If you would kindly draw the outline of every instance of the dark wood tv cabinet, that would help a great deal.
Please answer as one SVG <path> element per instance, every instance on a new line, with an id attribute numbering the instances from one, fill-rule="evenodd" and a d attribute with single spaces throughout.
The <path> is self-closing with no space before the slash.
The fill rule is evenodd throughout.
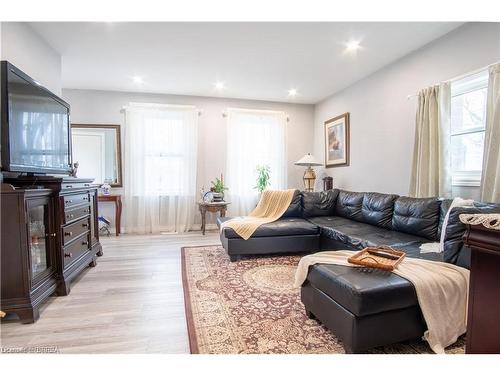
<path id="1" fill-rule="evenodd" d="M 99 235 L 97 215 L 97 185 L 93 185 L 91 179 L 82 179 L 66 177 L 30 176 L 31 177 L 4 178 L 1 191 L 2 218 L 1 235 L 1 294 L 0 311 L 17 313 L 23 323 L 31 323 L 37 320 L 39 306 L 52 294 L 63 296 L 69 294 L 71 281 L 88 266 L 95 266 L 97 257 L 102 255 L 102 247 L 99 241 Z"/>

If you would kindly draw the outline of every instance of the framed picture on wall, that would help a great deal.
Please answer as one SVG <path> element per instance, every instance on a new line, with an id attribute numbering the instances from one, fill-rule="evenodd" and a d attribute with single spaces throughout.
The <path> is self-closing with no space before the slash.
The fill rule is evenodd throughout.
<path id="1" fill-rule="evenodd" d="M 325 167 L 349 166 L 349 113 L 345 113 L 341 115 L 328 120 L 325 123 Z"/>

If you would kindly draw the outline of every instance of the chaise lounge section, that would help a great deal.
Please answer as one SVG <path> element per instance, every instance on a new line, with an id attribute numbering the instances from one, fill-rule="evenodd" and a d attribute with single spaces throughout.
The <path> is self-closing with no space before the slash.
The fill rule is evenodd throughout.
<path id="1" fill-rule="evenodd" d="M 264 255 L 282 253 L 300 253 L 317 251 L 320 247 L 320 227 L 314 223 L 304 218 L 302 214 L 303 210 L 302 206 L 303 194 L 297 190 L 294 194 L 291 204 L 280 220 L 260 226 L 254 233 L 251 238 L 245 241 L 232 228 L 223 228 L 220 236 L 223 247 L 226 249 L 231 261 L 237 261 L 241 256 L 248 255 Z M 221 217 L 217 221 L 219 228 L 224 221 L 231 219 L 227 217 Z"/>

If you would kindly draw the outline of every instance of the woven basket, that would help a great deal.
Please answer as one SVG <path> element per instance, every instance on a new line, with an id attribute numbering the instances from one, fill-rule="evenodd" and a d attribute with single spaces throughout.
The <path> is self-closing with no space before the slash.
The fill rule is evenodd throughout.
<path id="1" fill-rule="evenodd" d="M 404 258 L 406 254 L 402 251 L 394 249 L 388 246 L 380 246 L 378 247 L 368 247 L 348 258 L 349 263 L 367 267 L 375 268 L 387 271 L 393 271 Z"/>

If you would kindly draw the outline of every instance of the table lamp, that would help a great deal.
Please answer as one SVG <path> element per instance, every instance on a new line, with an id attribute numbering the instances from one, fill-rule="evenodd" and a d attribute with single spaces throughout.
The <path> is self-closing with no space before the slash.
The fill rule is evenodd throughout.
<path id="1" fill-rule="evenodd" d="M 309 192 L 313 192 L 316 178 L 316 176 L 312 166 L 322 166 L 322 163 L 320 163 L 309 153 L 293 164 L 300 166 L 305 166 L 307 167 L 304 173 L 303 179 L 304 183 L 304 190 Z"/>

